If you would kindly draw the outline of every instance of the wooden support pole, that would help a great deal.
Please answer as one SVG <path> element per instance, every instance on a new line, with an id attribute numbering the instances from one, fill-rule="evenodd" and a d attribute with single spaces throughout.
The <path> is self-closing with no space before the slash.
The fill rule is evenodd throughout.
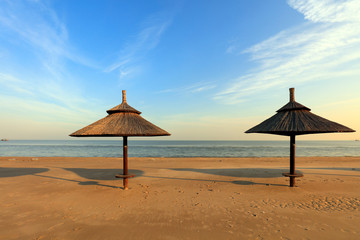
<path id="1" fill-rule="evenodd" d="M 290 187 L 295 187 L 295 135 L 291 135 L 290 138 Z"/>
<path id="2" fill-rule="evenodd" d="M 128 178 L 136 177 L 135 176 L 134 174 L 130 175 L 128 173 L 128 153 L 127 149 L 128 145 L 127 136 L 124 136 L 123 139 L 123 173 L 122 175 L 120 174 L 115 175 L 116 178 L 122 178 L 123 180 L 123 186 L 124 190 L 128 190 Z"/>
<path id="3" fill-rule="evenodd" d="M 126 96 L 126 90 L 122 90 L 122 101 L 123 103 L 127 103 Z"/>
<path id="4" fill-rule="evenodd" d="M 295 102 L 294 88 L 290 88 L 289 90 L 290 96 L 290 100 L 289 98 L 290 102 Z"/>
<path id="5" fill-rule="evenodd" d="M 124 136 L 123 139 L 123 175 L 128 175 L 128 162 L 127 145 L 128 145 L 127 140 L 127 136 Z M 128 179 L 129 178 L 125 177 L 123 179 L 123 184 L 124 190 L 127 190 L 128 188 Z"/>

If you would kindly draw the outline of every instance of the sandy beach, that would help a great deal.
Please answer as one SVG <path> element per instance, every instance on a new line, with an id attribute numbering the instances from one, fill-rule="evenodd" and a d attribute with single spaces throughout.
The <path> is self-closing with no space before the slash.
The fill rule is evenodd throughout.
<path id="1" fill-rule="evenodd" d="M 135 178 L 129 179 L 129 190 L 123 191 L 121 180 L 114 178 L 115 174 L 121 173 L 122 158 L 84 158 L 44 157 L 40 158 L 24 157 L 0 157 L 1 214 L 0 219 L 0 239 L 247 239 L 360 239 L 360 157 L 309 157 L 296 159 L 297 170 L 305 175 L 297 180 L 297 187 L 290 189 L 288 178 L 282 177 L 281 172 L 288 172 L 289 162 L 288 158 L 129 158 L 130 173 L 137 174 Z"/>

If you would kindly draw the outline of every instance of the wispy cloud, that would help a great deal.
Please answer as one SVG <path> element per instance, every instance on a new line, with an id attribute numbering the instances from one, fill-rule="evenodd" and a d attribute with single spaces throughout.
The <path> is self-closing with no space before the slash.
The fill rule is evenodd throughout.
<path id="1" fill-rule="evenodd" d="M 68 112 L 75 114 L 82 111 L 79 104 L 85 101 L 81 96 L 75 83 L 74 78 L 67 68 L 67 61 L 71 61 L 79 64 L 88 66 L 92 65 L 91 61 L 83 57 L 73 48 L 69 42 L 69 35 L 65 24 L 60 20 L 55 12 L 47 5 L 40 1 L 2 1 L 0 4 L 0 25 L 5 41 L 13 48 L 6 53 L 9 59 L 21 59 L 26 55 L 30 60 L 32 66 L 22 65 L 17 61 L 10 62 L 3 58 L 1 60 L 11 67 L 6 69 L 0 66 L 0 85 L 2 98 L 10 99 L 18 104 L 29 110 L 36 110 L 39 114 L 43 114 L 37 110 L 45 106 L 51 107 L 51 109 L 58 109 L 66 107 Z M 62 118 L 71 116 L 71 114 L 63 114 Z"/>
<path id="2" fill-rule="evenodd" d="M 158 92 L 159 93 L 197 93 L 207 91 L 216 88 L 217 85 L 216 85 L 214 81 L 210 81 L 206 82 L 202 81 L 203 82 L 198 82 L 188 86 L 175 88 L 170 89 L 166 89 Z"/>
<path id="3" fill-rule="evenodd" d="M 2 86 L 2 90 L 11 90 L 22 94 L 33 95 L 33 93 L 31 90 L 32 87 L 26 82 L 16 78 L 11 75 L 8 74 L 0 73 L 0 85 Z"/>
<path id="4" fill-rule="evenodd" d="M 288 0 L 289 5 L 303 14 L 304 14 L 305 18 L 313 22 L 359 22 L 360 20 L 360 14 L 359 16 L 360 6 L 359 1 L 355 0 L 341 0 L 337 1 L 333 0 L 324 0 L 320 1 L 316 0 Z"/>
<path id="5" fill-rule="evenodd" d="M 95 67 L 95 64 L 91 61 L 81 56 L 68 42 L 68 32 L 65 24 L 60 21 L 56 13 L 47 5 L 40 1 L 25 1 L 21 2 L 17 1 L 3 1 L 0 6 L 0 24 L 2 25 L 8 30 L 12 31 L 22 38 L 22 40 L 36 49 L 36 52 L 41 51 L 52 58 L 59 57 L 63 57 L 80 64 Z"/>
<path id="6" fill-rule="evenodd" d="M 55 122 L 55 121 L 70 122 L 70 123 L 77 122 L 86 122 L 89 120 L 84 119 L 84 115 L 88 116 L 88 118 L 94 118 L 99 117 L 91 111 L 84 109 L 70 109 L 66 107 L 59 106 L 58 104 L 39 101 L 39 100 L 28 98 L 19 98 L 11 96 L 0 96 L 0 102 L 7 102 L 7 104 L 1 106 L 1 110 L 10 114 L 17 117 L 21 116 L 20 119 L 25 122 L 29 119 L 35 120 Z"/>
<path id="7" fill-rule="evenodd" d="M 300 26 L 285 30 L 270 38 L 242 52 L 244 54 L 250 54 L 251 60 L 256 62 L 260 65 L 246 74 L 235 79 L 222 91 L 215 96 L 215 99 L 221 100 L 227 103 L 234 103 L 242 101 L 257 92 L 275 87 L 301 84 L 305 82 L 320 80 L 336 79 L 346 76 L 352 76 L 360 74 L 360 28 L 358 27 L 360 23 L 360 2 L 356 0 L 343 1 L 323 0 L 325 1 L 305 0 L 288 0 L 289 6 L 302 13 L 308 21 Z M 227 50 L 228 53 L 233 53 L 236 46 L 230 46 Z"/>
<path id="8" fill-rule="evenodd" d="M 172 18 L 169 14 L 157 13 L 144 21 L 139 32 L 123 47 L 119 54 L 118 59 L 104 70 L 106 72 L 111 72 L 117 70 L 119 71 L 119 78 L 129 77 L 130 75 L 134 74 L 140 70 L 139 62 L 142 58 L 146 56 L 148 52 L 156 47 L 160 41 L 161 38 L 166 29 L 171 25 Z"/>

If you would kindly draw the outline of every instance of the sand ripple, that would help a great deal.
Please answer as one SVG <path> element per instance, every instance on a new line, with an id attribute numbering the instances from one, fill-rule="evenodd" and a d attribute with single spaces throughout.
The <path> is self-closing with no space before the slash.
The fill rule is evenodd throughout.
<path id="1" fill-rule="evenodd" d="M 286 200 L 288 201 L 276 200 L 268 199 L 256 202 L 257 203 L 251 204 L 254 205 L 270 206 L 273 208 L 288 208 L 307 209 L 319 211 L 349 211 L 360 210 L 360 198 L 352 197 L 348 197 L 338 196 L 340 197 L 332 196 L 317 196 L 313 195 L 306 198 L 311 200 L 300 201 L 302 200 L 296 201 L 292 201 Z"/>

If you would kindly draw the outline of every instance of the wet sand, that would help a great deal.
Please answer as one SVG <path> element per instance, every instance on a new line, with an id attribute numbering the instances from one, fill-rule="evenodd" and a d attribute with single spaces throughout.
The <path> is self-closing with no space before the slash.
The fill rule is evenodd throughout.
<path id="1" fill-rule="evenodd" d="M 290 189 L 288 178 L 282 177 L 281 172 L 288 172 L 289 162 L 288 158 L 129 158 L 129 172 L 138 175 L 129 180 L 129 191 L 122 190 L 122 181 L 113 176 L 121 172 L 122 158 L 68 158 L 0 157 L 0 202 L 1 206 L 0 223 L 0 239 L 247 239 L 360 239 L 360 157 L 309 157 L 296 159 L 296 169 L 305 176 L 297 179 L 297 187 Z"/>

